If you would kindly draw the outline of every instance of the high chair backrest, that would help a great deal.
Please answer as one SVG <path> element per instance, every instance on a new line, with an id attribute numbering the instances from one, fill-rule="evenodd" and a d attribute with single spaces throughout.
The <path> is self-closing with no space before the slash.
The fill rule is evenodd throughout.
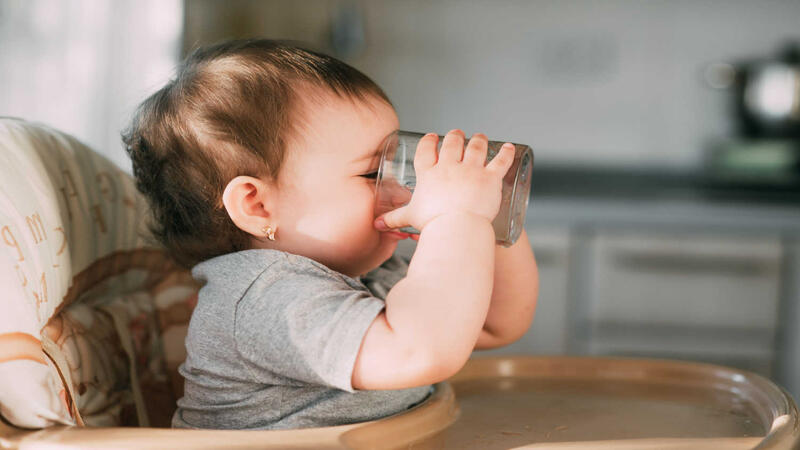
<path id="1" fill-rule="evenodd" d="M 148 209 L 130 176 L 71 136 L 44 125 L 11 118 L 0 118 L 0 285 L 2 289 L 2 312 L 0 316 L 0 412 L 5 420 L 18 427 L 37 428 L 60 424 L 167 426 L 182 386 L 174 369 L 185 357 L 183 340 L 198 288 L 186 270 L 178 267 L 151 237 L 147 229 Z"/>

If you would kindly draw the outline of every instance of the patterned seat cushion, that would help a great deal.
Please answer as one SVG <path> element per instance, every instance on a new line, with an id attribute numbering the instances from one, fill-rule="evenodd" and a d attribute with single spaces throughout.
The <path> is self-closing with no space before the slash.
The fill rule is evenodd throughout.
<path id="1" fill-rule="evenodd" d="M 131 177 L 72 137 L 44 125 L 11 118 L 0 118 L 0 285 L 4 288 L 3 313 L 0 317 L 0 412 L 7 421 L 20 427 L 39 428 L 55 424 L 120 425 L 167 425 L 181 384 L 174 372 L 184 356 L 183 340 L 198 288 L 185 269 L 178 267 L 151 237 L 147 229 L 148 210 Z"/>

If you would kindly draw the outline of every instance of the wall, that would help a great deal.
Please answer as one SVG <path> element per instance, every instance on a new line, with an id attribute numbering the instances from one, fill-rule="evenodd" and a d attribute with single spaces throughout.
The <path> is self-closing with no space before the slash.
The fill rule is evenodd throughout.
<path id="1" fill-rule="evenodd" d="M 260 36 L 303 40 L 343 58 L 376 79 L 394 100 L 404 129 L 445 132 L 456 126 L 470 132 L 482 131 L 495 138 L 527 143 L 537 150 L 537 163 L 613 164 L 627 166 L 664 166 L 681 169 L 698 165 L 708 142 L 728 135 L 733 127 L 727 116 L 727 92 L 712 89 L 703 81 L 707 64 L 770 54 L 786 39 L 800 40 L 800 1 L 701 0 L 639 0 L 435 1 L 341 1 L 267 2 L 198 0 L 187 3 L 186 48 L 229 36 Z M 331 42 L 331 28 L 351 37 L 337 52 Z"/>
<path id="2" fill-rule="evenodd" d="M 127 126 L 136 107 L 148 95 L 167 81 L 178 61 L 180 49 L 182 6 L 181 0 L 117 0 L 113 2 L 102 0 L 2 0 L 0 4 L 0 116 L 13 116 L 44 123 L 75 136 L 109 158 L 126 171 L 131 169 L 120 138 L 120 131 Z"/>

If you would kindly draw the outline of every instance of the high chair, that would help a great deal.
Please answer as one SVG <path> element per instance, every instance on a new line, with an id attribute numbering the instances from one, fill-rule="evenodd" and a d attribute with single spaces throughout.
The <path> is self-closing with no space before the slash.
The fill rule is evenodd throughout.
<path id="1" fill-rule="evenodd" d="M 4 291 L 0 319 L 0 448 L 66 447 L 99 448 L 187 447 L 192 448 L 553 448 L 795 448 L 800 446 L 800 423 L 795 403 L 785 391 L 758 375 L 706 364 L 651 360 L 561 357 L 516 357 L 474 358 L 452 379 L 435 385 L 434 394 L 412 409 L 380 420 L 334 427 L 275 431 L 169 430 L 170 419 L 184 386 L 176 368 L 185 358 L 184 340 L 199 286 L 151 237 L 146 225 L 149 212 L 131 177 L 72 137 L 44 125 L 11 118 L 0 118 L 0 285 Z"/>

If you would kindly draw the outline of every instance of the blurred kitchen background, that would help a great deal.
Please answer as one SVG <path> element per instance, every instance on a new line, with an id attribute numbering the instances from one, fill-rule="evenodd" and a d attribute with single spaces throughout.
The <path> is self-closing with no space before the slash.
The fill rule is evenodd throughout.
<path id="1" fill-rule="evenodd" d="M 578 354 L 637 356 L 704 361 L 742 368 L 770 377 L 800 398 L 800 35 L 800 0 L 632 0 L 428 1 L 306 0 L 301 2 L 241 0 L 0 0 L 0 114 L 44 122 L 73 134 L 130 171 L 119 137 L 138 103 L 172 77 L 175 65 L 194 47 L 237 36 L 290 39 L 345 60 L 376 80 L 393 100 L 403 129 L 444 133 L 453 128 L 486 133 L 490 138 L 529 144 L 536 152 L 532 194 L 526 225 L 540 266 L 541 290 L 536 318 L 528 335 L 510 347 L 488 353 Z M 400 251 L 413 252 L 410 240 Z"/>

